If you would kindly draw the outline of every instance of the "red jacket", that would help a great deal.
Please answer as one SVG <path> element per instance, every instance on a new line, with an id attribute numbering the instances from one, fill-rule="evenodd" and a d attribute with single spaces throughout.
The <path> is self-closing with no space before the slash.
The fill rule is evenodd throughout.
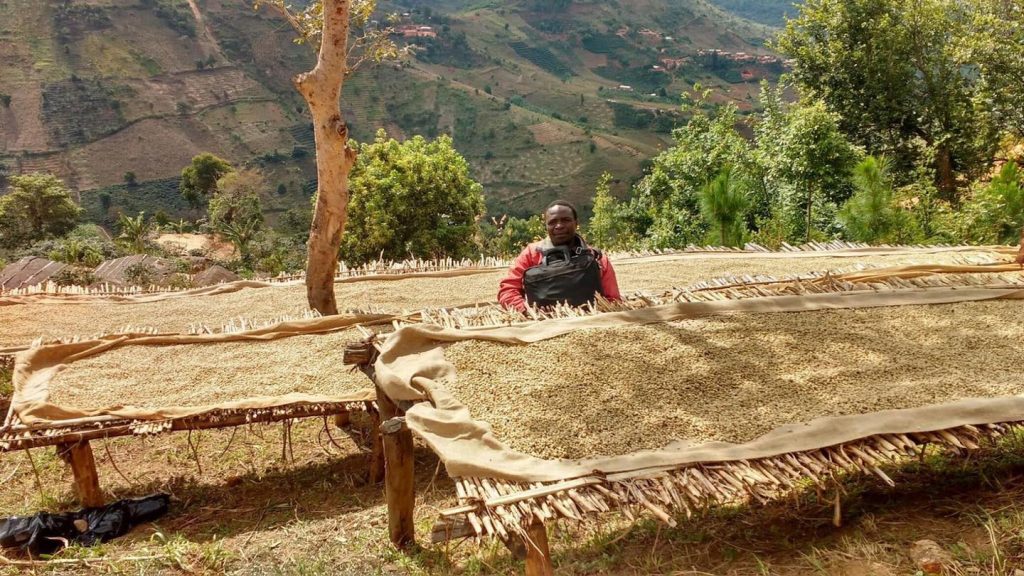
<path id="1" fill-rule="evenodd" d="M 551 247 L 550 240 L 546 240 L 532 243 L 522 250 L 513 262 L 506 277 L 499 283 L 498 300 L 503 308 L 521 311 L 527 310 L 524 295 L 523 278 L 527 269 L 540 264 L 542 260 L 542 249 Z M 601 292 L 603 297 L 609 300 L 622 300 L 620 294 L 615 273 L 611 263 L 606 254 L 602 250 L 598 263 L 601 270 Z"/>

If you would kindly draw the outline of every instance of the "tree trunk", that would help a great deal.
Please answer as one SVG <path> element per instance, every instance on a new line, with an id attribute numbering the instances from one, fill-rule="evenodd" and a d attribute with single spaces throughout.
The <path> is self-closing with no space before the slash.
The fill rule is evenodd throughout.
<path id="1" fill-rule="evenodd" d="M 806 219 L 805 242 L 811 242 L 812 219 L 813 193 L 809 186 L 807 193 L 806 214 Z"/>
<path id="2" fill-rule="evenodd" d="M 306 275 L 307 298 L 310 307 L 325 315 L 337 314 L 333 284 L 342 234 L 346 223 L 348 199 L 348 176 L 356 159 L 356 151 L 348 146 L 348 128 L 341 115 L 339 101 L 347 69 L 347 55 L 350 0 L 323 0 L 323 29 L 317 65 L 312 71 L 298 75 L 293 82 L 308 104 L 313 122 L 315 140 L 318 184 L 317 197 L 309 239 Z"/>
<path id="3" fill-rule="evenodd" d="M 937 186 L 943 198 L 949 201 L 955 201 L 956 191 L 956 187 L 955 176 L 953 172 L 952 159 L 952 154 L 950 150 L 947 146 L 940 146 L 936 151 L 936 170 Z"/>

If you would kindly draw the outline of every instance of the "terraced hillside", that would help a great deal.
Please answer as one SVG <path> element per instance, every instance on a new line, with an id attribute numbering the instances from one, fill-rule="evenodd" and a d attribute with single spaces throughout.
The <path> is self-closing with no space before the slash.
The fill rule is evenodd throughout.
<path id="1" fill-rule="evenodd" d="M 290 151 L 297 143 L 289 130 L 304 121 L 283 87 L 294 69 L 309 60 L 305 49 L 291 45 L 287 34 L 274 35 L 281 22 L 230 2 L 208 2 L 195 12 L 186 0 L 114 0 L 90 2 L 31 2 L 27 1 L 4 2 L 0 9 L 0 93 L 11 95 L 10 103 L 0 113 L 0 159 L 12 173 L 46 170 L 56 173 L 76 189 L 88 191 L 121 183 L 126 172 L 134 172 L 140 181 L 159 180 L 175 176 L 194 154 L 208 150 L 238 163 L 283 148 Z M 265 54 L 255 50 L 245 59 L 232 58 L 232 50 L 250 50 L 236 42 L 231 34 L 238 26 L 246 31 L 241 36 L 260 38 L 276 47 Z"/>
<path id="2" fill-rule="evenodd" d="M 526 214 L 557 195 L 586 204 L 602 171 L 613 172 L 620 193 L 640 172 L 642 164 L 668 142 L 670 129 L 681 121 L 678 95 L 696 82 L 720 87 L 721 96 L 748 110 L 759 79 L 776 77 L 782 66 L 699 56 L 705 48 L 770 57 L 763 44 L 773 29 L 737 17 L 702 0 L 632 2 L 576 1 L 556 10 L 544 3 L 395 0 L 381 3 L 382 12 L 397 12 L 398 43 L 414 45 L 414 55 L 403 62 L 362 70 L 347 83 L 342 104 L 357 139 L 368 140 L 382 127 L 394 136 L 451 134 L 485 188 L 491 212 Z M 305 106 L 291 85 L 291 77 L 313 65 L 312 51 L 294 43 L 294 32 L 276 12 L 237 0 L 91 0 L 80 2 L 13 0 L 0 6 L 0 162 L 10 174 L 41 170 L 55 172 L 85 196 L 114 193 L 128 171 L 141 182 L 174 178 L 193 155 L 206 150 L 238 163 L 270 164 L 271 184 L 297 188 L 312 178 L 312 154 L 291 152 L 313 150 Z M 138 199 L 130 204 L 180 217 L 178 207 Z M 297 193 L 291 202 L 307 201 Z"/>

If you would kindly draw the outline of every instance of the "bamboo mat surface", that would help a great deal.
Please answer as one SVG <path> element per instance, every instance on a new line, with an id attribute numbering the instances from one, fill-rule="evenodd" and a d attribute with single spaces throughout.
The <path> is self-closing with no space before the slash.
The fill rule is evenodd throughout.
<path id="1" fill-rule="evenodd" d="M 672 440 L 746 442 L 784 424 L 809 421 L 816 418 L 922 406 L 968 398 L 1012 395 L 1024 392 L 1024 370 L 1017 361 L 1024 347 L 1024 304 L 1015 300 L 945 305 L 714 317 L 668 324 L 579 332 L 522 347 L 473 341 L 452 344 L 444 354 L 457 368 L 457 380 L 445 384 L 477 420 L 490 422 L 497 438 L 513 448 L 542 458 L 579 458 L 616 455 L 662 447 Z"/>
<path id="2" fill-rule="evenodd" d="M 0 347 L 25 345 L 40 336 L 47 339 L 71 336 L 87 336 L 119 330 L 127 326 L 149 327 L 168 332 L 184 332 L 193 324 L 206 324 L 215 329 L 240 317 L 261 321 L 283 316 L 299 316 L 307 309 L 304 285 L 250 289 L 219 295 L 169 299 L 156 302 L 124 304 L 105 302 L 68 304 L 24 304 L 0 307 Z M 721 276 L 749 274 L 785 275 L 837 269 L 847 269 L 858 264 L 889 266 L 921 263 L 948 264 L 960 262 L 966 257 L 985 253 L 952 253 L 843 257 L 807 257 L 779 258 L 692 256 L 677 261 L 625 262 L 616 268 L 622 291 L 667 289 Z M 394 281 L 367 281 L 339 284 L 335 287 L 339 308 L 394 312 L 430 307 L 453 306 L 495 300 L 499 281 L 506 273 L 502 271 L 452 278 L 411 278 Z"/>

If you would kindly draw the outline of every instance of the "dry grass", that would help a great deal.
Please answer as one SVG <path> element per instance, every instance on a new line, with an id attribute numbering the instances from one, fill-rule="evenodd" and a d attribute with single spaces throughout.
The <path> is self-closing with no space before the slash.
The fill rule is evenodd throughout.
<path id="1" fill-rule="evenodd" d="M 352 372 L 343 362 L 344 344 L 362 339 L 359 332 L 353 329 L 322 335 L 297 336 L 266 342 L 241 342 L 163 346 L 125 346 L 71 364 L 50 383 L 50 401 L 58 405 L 85 409 L 122 405 L 152 408 L 216 404 L 260 396 L 278 396 L 290 393 L 302 393 L 331 396 L 371 388 L 371 382 L 361 372 Z"/>
<path id="2" fill-rule="evenodd" d="M 387 543 L 384 503 L 380 487 L 362 483 L 366 460 L 334 431 L 341 450 L 326 441 L 320 421 L 306 421 L 293 427 L 294 457 L 281 458 L 281 426 L 262 426 L 195 433 L 199 466 L 184 434 L 116 440 L 93 444 L 103 485 L 110 498 L 136 496 L 162 490 L 172 493 L 171 513 L 154 523 L 138 527 L 131 534 L 92 549 L 72 548 L 57 558 L 107 558 L 159 555 L 156 560 L 73 566 L 37 567 L 37 573 L 228 574 L 305 574 L 514 575 L 523 570 L 501 545 L 460 543 L 420 548 L 405 556 Z M 551 531 L 556 574 L 753 576 L 758 575 L 904 576 L 917 571 L 907 553 L 915 540 L 934 539 L 955 558 L 950 575 L 1011 576 L 1024 559 L 1020 536 L 1024 528 L 1024 462 L 1010 449 L 1002 455 L 971 460 L 935 461 L 892 474 L 899 486 L 892 491 L 869 477 L 843 483 L 844 527 L 833 528 L 830 494 L 819 500 L 813 492 L 767 506 L 710 510 L 671 529 L 646 518 L 635 523 L 617 515 L 605 515 L 600 523 L 583 526 L 561 525 Z M 0 456 L 0 479 L 8 480 L 0 494 L 0 515 L 72 508 L 68 471 L 51 450 L 32 450 L 35 469 L 24 452 Z M 435 475 L 437 460 L 426 450 L 416 451 L 417 537 L 424 542 L 437 510 L 455 503 L 450 480 Z"/>
<path id="3" fill-rule="evenodd" d="M 469 408 L 474 418 L 492 423 L 496 436 L 516 449 L 544 457 L 578 458 L 621 454 L 664 446 L 671 440 L 745 442 L 784 424 L 809 421 L 815 418 L 921 406 L 971 397 L 1002 396 L 1024 392 L 1024 371 L 1017 362 L 1024 323 L 1024 306 L 1014 301 L 716 317 L 663 325 L 584 331 L 524 347 L 471 341 L 450 345 L 445 354 L 456 366 L 459 377 L 447 386 Z"/>

